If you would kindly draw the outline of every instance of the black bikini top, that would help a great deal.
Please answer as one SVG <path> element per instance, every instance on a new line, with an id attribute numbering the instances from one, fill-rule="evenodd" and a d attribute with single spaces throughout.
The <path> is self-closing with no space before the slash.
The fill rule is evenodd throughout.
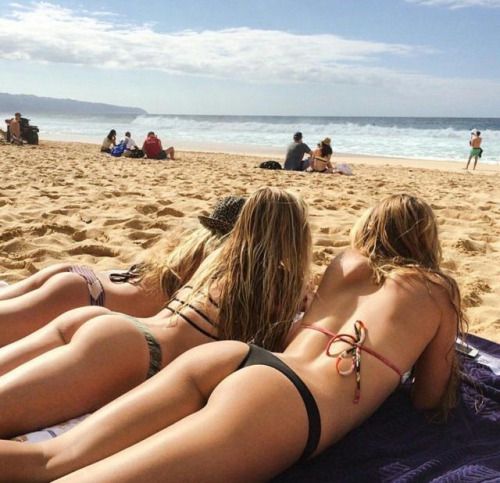
<path id="1" fill-rule="evenodd" d="M 211 334 L 197 324 L 193 320 L 176 308 L 171 307 L 170 303 L 165 307 L 169 310 L 174 314 L 180 316 L 184 320 L 190 325 L 201 333 L 210 338 L 214 340 L 219 340 L 219 338 Z M 174 296 L 171 301 L 175 301 L 181 304 L 181 307 L 187 306 L 191 309 L 201 317 L 208 323 L 217 330 L 217 325 L 213 322 L 210 319 L 205 313 L 198 308 L 188 303 L 181 299 L 176 296 Z M 218 308 L 218 305 L 210 295 L 207 297 L 211 304 Z M 184 286 L 183 289 L 192 289 L 192 286 Z"/>

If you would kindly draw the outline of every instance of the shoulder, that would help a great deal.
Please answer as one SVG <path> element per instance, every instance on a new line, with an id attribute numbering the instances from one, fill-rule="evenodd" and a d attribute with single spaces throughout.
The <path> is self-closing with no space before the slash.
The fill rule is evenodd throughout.
<path id="1" fill-rule="evenodd" d="M 449 290 L 439 280 L 437 275 L 426 276 L 417 272 L 411 273 L 397 273 L 387 278 L 384 284 L 386 290 L 409 307 L 413 307 L 420 312 L 427 310 L 436 315 L 438 319 L 452 317 L 456 316 Z"/>
<path id="2" fill-rule="evenodd" d="M 371 278 L 372 272 L 367 259 L 356 250 L 352 249 L 347 249 L 335 257 L 325 272 L 324 281 L 331 279 L 331 282 L 335 284 L 356 283 L 367 278 Z"/>

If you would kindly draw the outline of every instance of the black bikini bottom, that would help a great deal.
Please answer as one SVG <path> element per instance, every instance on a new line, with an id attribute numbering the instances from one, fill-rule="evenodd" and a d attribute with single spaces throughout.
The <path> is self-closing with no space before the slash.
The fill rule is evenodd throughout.
<path id="1" fill-rule="evenodd" d="M 249 344 L 249 351 L 245 358 L 240 365 L 238 369 L 254 365 L 262 365 L 271 367 L 277 370 L 287 377 L 296 388 L 303 400 L 308 417 L 309 426 L 308 439 L 300 460 L 305 460 L 317 449 L 321 434 L 321 423 L 319 411 L 315 400 L 311 392 L 304 383 L 291 368 L 280 359 L 270 352 L 252 344 Z"/>

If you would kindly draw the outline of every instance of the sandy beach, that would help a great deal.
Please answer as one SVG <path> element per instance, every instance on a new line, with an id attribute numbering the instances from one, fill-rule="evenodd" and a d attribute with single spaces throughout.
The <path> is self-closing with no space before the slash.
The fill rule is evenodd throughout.
<path id="1" fill-rule="evenodd" d="M 207 214 L 217 198 L 229 194 L 247 195 L 261 186 L 270 185 L 288 189 L 301 194 L 309 203 L 314 239 L 314 275 L 317 283 L 332 257 L 348 246 L 350 227 L 363 210 L 387 194 L 406 192 L 423 197 L 434 209 L 440 225 L 445 268 L 454 274 L 460 285 L 470 321 L 470 332 L 500 343 L 500 171 L 498 165 L 480 164 L 476 172 L 465 172 L 461 163 L 358 156 L 336 156 L 335 161 L 350 163 L 355 176 L 325 175 L 263 170 L 256 167 L 263 159 L 263 154 L 248 155 L 181 151 L 176 162 L 113 158 L 99 153 L 96 145 L 79 143 L 43 142 L 38 146 L 22 146 L 0 145 L 0 164 L 3 174 L 0 192 L 0 279 L 13 283 L 54 262 L 71 260 L 105 269 L 125 266 L 179 227 L 196 226 L 198 214 Z"/>

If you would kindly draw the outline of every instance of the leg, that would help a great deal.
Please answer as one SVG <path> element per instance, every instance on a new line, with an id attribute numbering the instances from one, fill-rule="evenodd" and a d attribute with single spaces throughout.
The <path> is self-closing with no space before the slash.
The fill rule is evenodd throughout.
<path id="1" fill-rule="evenodd" d="M 476 168 L 477 163 L 479 158 L 478 156 L 475 156 L 474 161 L 473 170 L 477 169 Z"/>
<path id="2" fill-rule="evenodd" d="M 10 436 L 66 420 L 96 409 L 129 390 L 145 380 L 149 364 L 149 351 L 143 334 L 126 318 L 116 315 L 108 315 L 92 319 L 77 330 L 70 343 L 47 352 L 13 370 L 0 378 L 0 435 Z"/>
<path id="3" fill-rule="evenodd" d="M 51 277 L 56 274 L 67 271 L 70 264 L 66 263 L 59 264 L 55 264 L 40 270 L 27 278 L 14 284 L 8 286 L 1 291 L 0 292 L 0 301 L 20 296 L 39 288 Z"/>
<path id="4" fill-rule="evenodd" d="M 470 155 L 467 162 L 465 169 L 467 170 L 469 166 L 470 162 L 472 158 L 472 155 Z"/>
<path id="5" fill-rule="evenodd" d="M 26 290 L 31 286 L 36 287 L 18 296 L 0 301 L 0 347 L 4 346 L 29 334 L 46 324 L 57 316 L 71 309 L 89 304 L 89 296 L 87 284 L 83 278 L 77 274 L 64 271 L 49 275 L 37 288 L 36 284 L 45 277 L 45 272 L 39 279 L 29 280 L 18 289 L 15 285 L 11 288 L 21 291 Z"/>
<path id="6" fill-rule="evenodd" d="M 170 157 L 171 160 L 175 160 L 175 152 L 174 147 L 171 146 L 165 150 L 167 157 Z"/>
<path id="7" fill-rule="evenodd" d="M 245 344 L 234 342 L 218 342 L 216 352 L 210 343 L 191 350 L 178 358 L 166 368 L 152 378 L 102 408 L 71 430 L 52 440 L 36 444 L 20 443 L 9 441 L 0 441 L 0 475 L 4 475 L 5 480 L 11 482 L 30 477 L 32 481 L 47 481 L 63 475 L 113 454 L 155 433 L 204 406 L 209 395 L 220 381 L 235 370 L 249 349 Z M 200 366 L 200 359 L 206 361 Z"/>
<path id="8" fill-rule="evenodd" d="M 69 342 L 78 328 L 84 323 L 94 317 L 108 313 L 110 311 L 104 307 L 91 306 L 87 307 L 81 307 L 67 312 L 58 317 L 40 329 L 27 336 L 0 349 L 0 376 L 5 374 L 24 363 L 44 353 Z"/>
<path id="9" fill-rule="evenodd" d="M 306 442 L 308 423 L 304 405 L 297 391 L 286 378 L 272 368 L 256 366 L 234 374 L 225 379 L 214 391 L 205 407 L 175 424 L 120 452 L 57 481 L 97 482 L 118 481 L 122 483 L 139 481 L 186 482 L 219 482 L 223 481 L 240 482 L 266 481 L 293 464 L 300 456 Z"/>

